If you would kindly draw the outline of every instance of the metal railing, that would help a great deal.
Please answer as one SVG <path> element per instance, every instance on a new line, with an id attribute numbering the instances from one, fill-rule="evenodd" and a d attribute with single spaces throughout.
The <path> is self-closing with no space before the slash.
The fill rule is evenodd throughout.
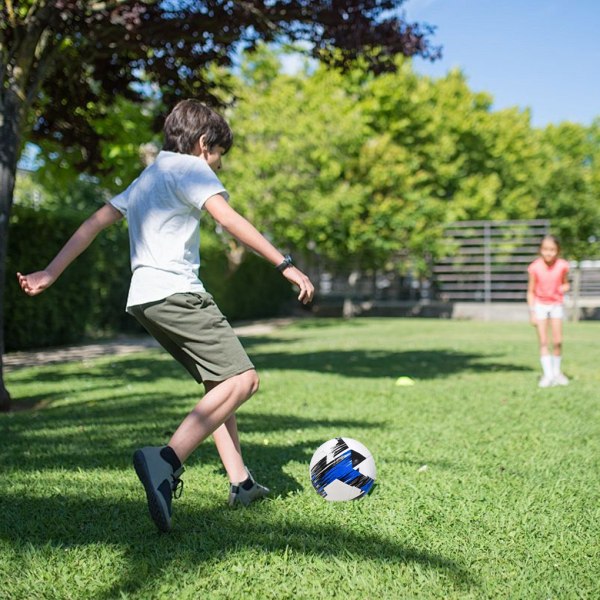
<path id="1" fill-rule="evenodd" d="M 489 303 L 496 301 L 525 301 L 528 277 L 527 266 L 538 254 L 540 241 L 550 230 L 550 220 L 507 220 L 505 221 L 461 221 L 449 225 L 445 233 L 449 255 L 434 266 L 433 273 L 439 297 L 443 301 L 468 301 Z"/>

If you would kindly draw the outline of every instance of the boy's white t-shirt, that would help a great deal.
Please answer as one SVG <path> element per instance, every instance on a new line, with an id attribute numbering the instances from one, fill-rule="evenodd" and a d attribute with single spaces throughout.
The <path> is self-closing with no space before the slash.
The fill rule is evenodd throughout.
<path id="1" fill-rule="evenodd" d="M 127 302 L 127 309 L 133 306 L 163 299 L 175 293 L 188 292 L 205 292 L 204 287 L 198 276 L 200 264 L 200 244 L 199 221 L 202 207 L 209 197 L 219 194 L 228 200 L 229 196 L 223 185 L 204 159 L 195 156 L 161 150 L 153 164 L 146 168 L 134 182 L 123 192 L 110 200 L 111 204 L 128 219 L 132 276 Z"/>

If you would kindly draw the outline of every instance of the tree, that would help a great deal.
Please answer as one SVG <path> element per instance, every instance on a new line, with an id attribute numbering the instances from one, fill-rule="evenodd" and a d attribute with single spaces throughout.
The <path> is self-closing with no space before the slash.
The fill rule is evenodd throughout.
<path id="1" fill-rule="evenodd" d="M 252 47 L 259 40 L 308 40 L 312 54 L 327 62 L 343 66 L 367 49 L 378 48 L 370 54 L 370 67 L 378 72 L 393 69 L 392 57 L 399 53 L 435 58 L 440 51 L 430 45 L 431 27 L 406 23 L 397 11 L 404 0 L 361 0 L 314 2 L 303 0 L 247 0 L 236 2 L 225 0 L 52 0 L 5 0 L 0 2 L 0 140 L 0 299 L 4 290 L 6 246 L 17 162 L 25 131 L 31 130 L 34 137 L 51 138 L 65 147 L 79 150 L 70 154 L 77 168 L 90 169 L 100 161 L 98 136 L 88 123 L 108 110 L 119 96 L 134 99 L 143 97 L 143 84 L 157 83 L 166 104 L 187 96 L 210 98 L 212 85 L 204 67 L 211 64 L 228 65 L 239 46 Z M 0 406 L 6 409 L 10 401 L 3 379 L 0 358 Z M 0 357 L 3 349 L 2 336 L 3 310 L 0 302 Z"/>
<path id="2" fill-rule="evenodd" d="M 396 72 L 372 78 L 358 90 L 372 132 L 372 149 L 369 156 L 363 154 L 364 176 L 374 196 L 397 199 L 393 222 L 396 230 L 404 234 L 403 246 L 415 257 L 438 256 L 446 250 L 442 235 L 444 225 L 456 220 L 533 218 L 540 192 L 533 174 L 540 165 L 540 147 L 538 137 L 531 129 L 528 113 L 514 109 L 491 111 L 492 99 L 488 94 L 472 92 L 461 71 L 450 71 L 444 78 L 432 79 L 415 75 L 408 61 L 402 61 Z M 417 260 L 415 265 L 420 271 L 427 268 L 426 261 Z"/>
<path id="3" fill-rule="evenodd" d="M 425 275 L 432 259 L 448 250 L 442 239 L 445 224 L 460 219 L 494 219 L 533 218 L 540 197 L 539 172 L 541 161 L 539 136 L 531 129 L 528 113 L 514 109 L 492 112 L 490 95 L 470 91 L 463 75 L 456 70 L 436 81 L 414 73 L 410 61 L 396 56 L 396 71 L 374 75 L 366 67 L 368 60 L 362 58 L 344 73 L 325 68 L 309 69 L 292 76 L 281 74 L 275 56 L 264 50 L 253 54 L 243 68 L 241 87 L 232 117 L 237 136 L 223 178 L 235 182 L 236 202 L 279 243 L 286 239 L 299 247 L 311 249 L 320 262 L 340 271 L 375 271 L 384 268 L 412 269 Z"/>
<path id="4" fill-rule="evenodd" d="M 352 202 L 355 191 L 350 180 L 351 163 L 358 155 L 366 134 L 359 106 L 344 90 L 343 75 L 338 71 L 320 67 L 310 74 L 305 72 L 290 76 L 281 74 L 278 57 L 265 47 L 252 54 L 242 66 L 242 80 L 238 82 L 237 100 L 230 117 L 237 138 L 222 177 L 225 183 L 231 181 L 235 194 L 232 200 L 263 230 L 269 233 L 277 244 L 288 243 L 294 248 L 302 248 L 324 260 L 342 262 L 350 250 L 342 250 L 348 237 L 341 214 Z"/>
<path id="5" fill-rule="evenodd" d="M 542 133 L 544 168 L 542 175 L 542 197 L 537 209 L 539 218 L 551 218 L 554 231 L 561 241 L 562 250 L 566 257 L 578 260 L 598 255 L 600 248 L 600 206 L 598 199 L 600 192 L 600 174 L 598 168 L 600 161 L 600 119 L 598 119 L 588 127 L 579 124 L 567 122 L 546 127 Z"/>

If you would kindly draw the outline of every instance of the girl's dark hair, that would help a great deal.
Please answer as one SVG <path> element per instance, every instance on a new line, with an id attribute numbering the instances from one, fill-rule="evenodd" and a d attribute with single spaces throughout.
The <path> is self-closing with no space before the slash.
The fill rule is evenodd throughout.
<path id="1" fill-rule="evenodd" d="M 560 251 L 561 247 L 559 239 L 554 235 L 550 234 L 546 234 L 542 239 L 540 243 L 540 248 L 543 243 L 543 242 L 548 240 L 552 242 L 557 246 L 557 250 Z"/>
<path id="2" fill-rule="evenodd" d="M 192 154 L 195 147 L 200 137 L 205 136 L 205 143 L 210 150 L 216 146 L 222 146 L 227 153 L 233 142 L 233 133 L 224 118 L 197 100 L 188 99 L 179 102 L 166 118 L 163 129 L 165 138 L 163 150 L 187 154 Z"/>

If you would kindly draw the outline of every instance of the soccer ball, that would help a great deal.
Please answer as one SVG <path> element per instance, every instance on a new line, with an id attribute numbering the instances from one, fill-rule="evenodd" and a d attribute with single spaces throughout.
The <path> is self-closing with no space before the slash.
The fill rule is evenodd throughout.
<path id="1" fill-rule="evenodd" d="M 376 469 L 374 460 L 369 450 L 362 444 L 354 439 L 339 437 L 327 441 L 316 450 L 310 462 L 310 476 L 312 484 L 316 491 L 328 501 L 344 501 L 358 499 L 367 494 L 373 486 L 376 476 Z"/>

